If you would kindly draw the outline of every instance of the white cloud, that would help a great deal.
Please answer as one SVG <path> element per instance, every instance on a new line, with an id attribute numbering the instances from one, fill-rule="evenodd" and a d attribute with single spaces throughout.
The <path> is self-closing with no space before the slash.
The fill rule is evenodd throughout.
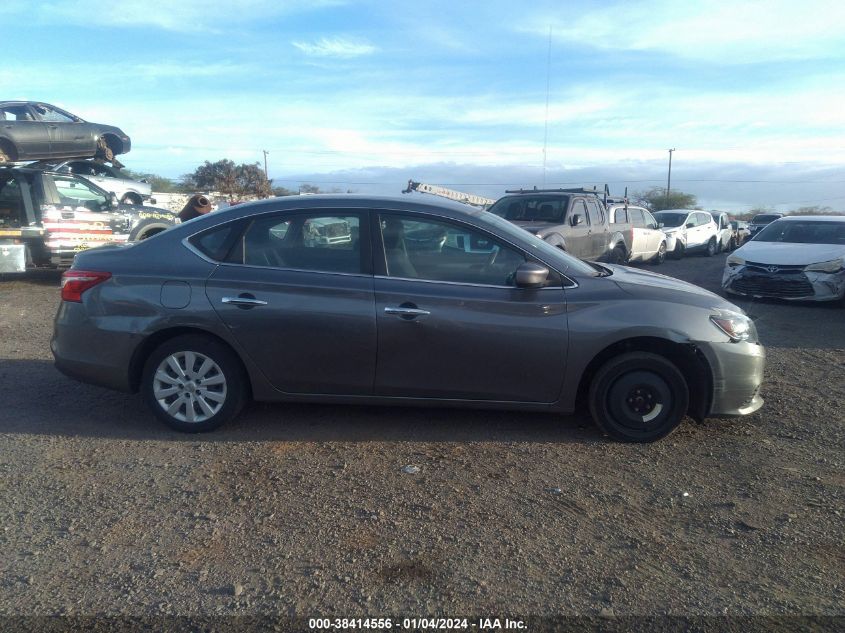
<path id="1" fill-rule="evenodd" d="M 347 39 L 342 37 L 334 37 L 330 38 L 321 38 L 313 42 L 292 41 L 292 45 L 307 55 L 317 57 L 354 58 L 373 54 L 377 51 L 376 47 L 364 41 Z"/>
<path id="2" fill-rule="evenodd" d="M 179 32 L 201 31 L 226 32 L 234 25 L 257 21 L 264 21 L 271 17 L 314 10 L 329 6 L 344 4 L 345 0 L 231 0 L 225 2 L 217 2 L 206 0 L 124 0 L 120 2 L 103 2 L 99 0 L 76 0 L 72 2 L 54 1 L 40 3 L 36 8 L 30 3 L 14 5 L 9 12 L 22 11 L 33 12 L 43 22 L 95 26 L 106 26 L 119 28 L 134 27 L 150 27 Z"/>
<path id="3" fill-rule="evenodd" d="M 648 0 L 641 2 L 623 2 L 579 13 L 576 8 L 563 19 L 559 13 L 536 17 L 523 29 L 547 37 L 550 25 L 555 39 L 588 47 L 609 50 L 654 51 L 689 59 L 736 63 L 827 57 L 834 46 L 845 44 L 845 4 L 829 0 L 752 0 L 680 2 L 676 0 Z"/>

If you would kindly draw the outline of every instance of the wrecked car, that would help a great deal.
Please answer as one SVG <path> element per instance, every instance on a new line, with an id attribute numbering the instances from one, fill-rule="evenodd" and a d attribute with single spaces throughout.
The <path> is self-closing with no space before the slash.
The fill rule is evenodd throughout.
<path id="1" fill-rule="evenodd" d="M 793 216 L 775 220 L 727 258 L 721 285 L 727 292 L 757 298 L 766 297 L 791 300 L 818 301 L 842 301 L 845 296 L 845 216 Z"/>
<path id="2" fill-rule="evenodd" d="M 115 155 L 128 153 L 131 148 L 131 139 L 118 127 L 88 122 L 73 114 L 47 103 L 23 101 L 0 101 L 0 164 L 9 162 L 61 158 L 76 158 L 95 157 L 113 162 Z"/>
<path id="3" fill-rule="evenodd" d="M 0 273 L 21 273 L 32 267 L 70 267 L 76 252 L 107 243 L 143 240 L 172 226 L 178 222 L 176 215 L 170 211 L 151 207 L 120 205 L 115 196 L 78 175 L 28 167 L 2 166 L 0 170 Z"/>
<path id="4" fill-rule="evenodd" d="M 152 185 L 145 179 L 137 180 L 121 170 L 94 160 L 80 160 L 50 161 L 33 162 L 30 166 L 58 172 L 66 172 L 80 175 L 93 182 L 107 191 L 115 194 L 121 204 L 129 204 L 140 205 L 150 201 L 153 205 L 156 201 L 152 199 Z"/>

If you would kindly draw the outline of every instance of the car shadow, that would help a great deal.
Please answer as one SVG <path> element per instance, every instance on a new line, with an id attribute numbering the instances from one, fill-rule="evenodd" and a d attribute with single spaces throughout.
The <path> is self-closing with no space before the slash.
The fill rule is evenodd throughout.
<path id="1" fill-rule="evenodd" d="M 214 432 L 200 435 L 172 431 L 152 415 L 140 396 L 112 391 L 77 382 L 59 373 L 48 360 L 4 360 L 0 362 L 0 392 L 4 414 L 0 416 L 0 434 L 29 434 L 55 436 L 112 438 L 126 440 L 149 440 L 204 442 L 250 442 L 273 441 L 298 442 L 361 442 L 372 441 L 405 442 L 463 442 L 602 443 L 606 441 L 585 415 L 565 416 L 548 413 L 381 406 L 274 403 L 254 403 L 248 406 L 237 419 Z"/>

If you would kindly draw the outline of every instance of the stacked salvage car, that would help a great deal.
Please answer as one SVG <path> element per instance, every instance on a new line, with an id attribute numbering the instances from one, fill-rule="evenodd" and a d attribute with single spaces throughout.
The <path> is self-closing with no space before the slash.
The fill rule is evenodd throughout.
<path id="1" fill-rule="evenodd" d="M 123 173 L 116 155 L 127 153 L 131 147 L 130 138 L 117 127 L 88 122 L 60 108 L 42 102 L 2 101 L 0 105 L 0 273 L 20 273 L 31 267 L 47 266 L 62 267 L 69 266 L 77 252 L 96 246 L 140 240 L 166 229 L 179 221 L 173 212 L 141 205 L 151 197 L 150 184 L 131 179 Z M 22 161 L 36 161 L 24 166 Z"/>

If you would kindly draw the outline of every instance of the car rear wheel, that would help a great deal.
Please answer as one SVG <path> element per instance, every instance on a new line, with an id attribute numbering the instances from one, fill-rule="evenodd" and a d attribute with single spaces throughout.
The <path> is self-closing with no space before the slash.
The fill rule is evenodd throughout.
<path id="1" fill-rule="evenodd" d="M 157 417 L 174 429 L 185 432 L 205 432 L 213 430 L 237 416 L 246 400 L 247 384 L 244 370 L 237 356 L 222 343 L 200 335 L 185 335 L 166 341 L 151 354 L 145 365 L 142 378 L 142 394 L 148 405 Z"/>
<path id="2" fill-rule="evenodd" d="M 589 389 L 589 403 L 591 415 L 598 426 L 613 439 L 626 442 L 651 442 L 667 436 L 679 425 L 687 409 L 689 397 L 687 384 L 682 374 L 672 362 L 662 356 L 645 352 L 631 352 L 613 358 L 605 363 L 594 376 Z"/>
<path id="3" fill-rule="evenodd" d="M 624 265 L 626 261 L 626 253 L 625 249 L 620 245 L 616 245 L 612 251 L 610 257 L 610 263 L 620 265 Z"/>
<path id="4" fill-rule="evenodd" d="M 651 263 L 658 265 L 665 263 L 667 253 L 667 249 L 665 241 L 660 244 L 657 252 L 653 258 Z"/>
<path id="5" fill-rule="evenodd" d="M 718 243 L 715 237 L 711 238 L 706 247 L 705 253 L 707 257 L 711 257 L 715 255 L 718 251 Z"/>

